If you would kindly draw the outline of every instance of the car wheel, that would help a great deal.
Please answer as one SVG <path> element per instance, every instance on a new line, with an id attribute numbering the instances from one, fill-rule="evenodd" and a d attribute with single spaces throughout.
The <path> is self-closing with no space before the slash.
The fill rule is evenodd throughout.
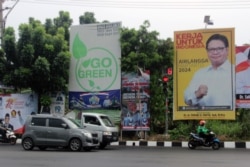
<path id="1" fill-rule="evenodd" d="M 74 138 L 72 139 L 71 140 L 69 144 L 69 149 L 72 151 L 80 151 L 82 147 L 82 144 L 80 139 Z"/>
<path id="2" fill-rule="evenodd" d="M 24 138 L 22 141 L 22 145 L 25 150 L 32 150 L 34 147 L 34 143 L 32 139 L 30 138 Z"/>

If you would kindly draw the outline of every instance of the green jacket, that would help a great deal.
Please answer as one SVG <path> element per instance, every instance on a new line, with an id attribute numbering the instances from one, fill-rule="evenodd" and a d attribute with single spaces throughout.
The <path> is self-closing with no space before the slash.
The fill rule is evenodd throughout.
<path id="1" fill-rule="evenodd" d="M 198 134 L 203 133 L 204 134 L 208 133 L 209 130 L 204 126 L 198 126 L 197 131 Z"/>

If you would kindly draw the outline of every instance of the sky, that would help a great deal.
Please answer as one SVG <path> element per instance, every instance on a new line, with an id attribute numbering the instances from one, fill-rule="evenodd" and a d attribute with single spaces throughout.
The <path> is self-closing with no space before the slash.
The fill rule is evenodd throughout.
<path id="1" fill-rule="evenodd" d="M 13 27 L 18 33 L 18 26 L 23 23 L 28 23 L 28 18 L 32 17 L 44 23 L 47 18 L 53 19 L 59 16 L 59 11 L 66 11 L 70 13 L 70 16 L 73 20 L 73 25 L 79 25 L 79 16 L 84 15 L 85 12 L 93 12 L 97 21 L 102 22 L 103 20 L 107 20 L 111 22 L 122 22 L 122 26 L 128 28 L 135 28 L 137 31 L 146 19 L 151 23 L 149 30 L 159 32 L 159 38 L 162 39 L 173 38 L 175 31 L 203 29 L 226 28 L 235 28 L 235 45 L 240 46 L 246 44 L 250 44 L 250 23 L 249 19 L 250 13 L 250 0 L 5 0 L 3 4 L 3 17 L 6 18 L 6 27 Z M 215 24 L 207 26 L 204 22 L 204 16 L 210 16 L 210 20 Z M 12 8 L 13 9 L 4 9 L 7 7 Z"/>

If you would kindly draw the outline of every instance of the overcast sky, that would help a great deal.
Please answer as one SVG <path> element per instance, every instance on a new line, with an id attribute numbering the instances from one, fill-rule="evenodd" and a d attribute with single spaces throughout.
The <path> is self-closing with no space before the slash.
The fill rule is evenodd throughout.
<path id="1" fill-rule="evenodd" d="M 123 27 L 139 29 L 139 27 L 147 19 L 151 24 L 150 30 L 154 30 L 160 33 L 160 39 L 173 38 L 174 31 L 199 29 L 210 28 L 235 28 L 235 41 L 237 46 L 240 46 L 246 43 L 250 44 L 250 23 L 249 19 L 250 13 L 250 0 L 19 0 L 12 10 L 4 10 L 3 16 L 6 17 L 6 27 L 10 26 L 15 28 L 16 32 L 18 27 L 22 23 L 28 23 L 28 18 L 32 17 L 44 23 L 46 18 L 50 18 L 52 19 L 59 16 L 59 11 L 66 11 L 70 13 L 70 16 L 73 20 L 73 25 L 79 25 L 79 16 L 84 14 L 86 12 L 93 12 L 97 21 L 107 20 L 111 22 L 121 21 Z M 3 4 L 3 8 L 13 6 L 17 0 L 6 0 Z M 204 19 L 204 15 L 209 15 L 214 24 L 205 26 Z"/>

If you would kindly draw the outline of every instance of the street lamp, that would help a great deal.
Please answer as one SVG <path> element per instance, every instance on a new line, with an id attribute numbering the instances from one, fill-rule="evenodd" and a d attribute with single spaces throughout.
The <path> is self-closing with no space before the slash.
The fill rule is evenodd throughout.
<path id="1" fill-rule="evenodd" d="M 205 29 L 207 28 L 207 25 L 213 25 L 214 24 L 212 20 L 210 20 L 210 16 L 206 16 L 204 17 Z"/>

